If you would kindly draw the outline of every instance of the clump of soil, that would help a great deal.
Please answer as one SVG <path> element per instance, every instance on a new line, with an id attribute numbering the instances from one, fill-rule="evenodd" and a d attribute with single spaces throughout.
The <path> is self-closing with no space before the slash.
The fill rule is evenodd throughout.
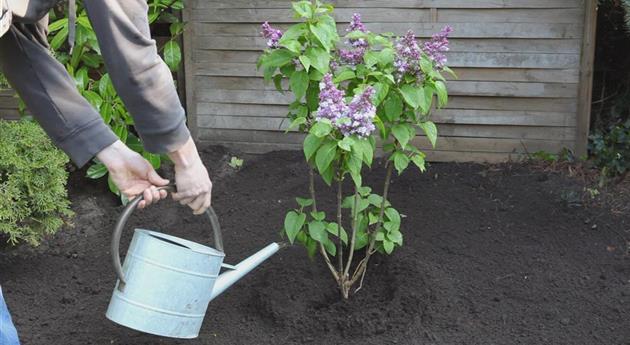
<path id="1" fill-rule="evenodd" d="M 116 279 L 110 263 L 109 244 L 111 231 L 121 208 L 102 181 L 83 179 L 81 170 L 72 175 L 69 187 L 75 213 L 74 227 L 69 227 L 37 248 L 4 249 L 0 256 L 0 281 L 24 344 L 134 344 L 422 344 L 626 344 L 630 336 L 627 323 L 630 318 L 630 266 L 627 240 L 630 236 L 630 215 L 568 201 L 566 195 L 581 192 L 583 187 L 574 180 L 555 173 L 531 169 L 523 165 L 493 167 L 471 164 L 433 164 L 425 175 L 410 171 L 392 181 L 391 200 L 406 217 L 402 220 L 406 244 L 391 256 L 373 258 L 362 289 L 348 301 L 341 301 L 333 281 L 319 257 L 310 262 L 302 248 L 292 247 L 283 250 L 211 303 L 199 339 L 184 341 L 141 334 L 112 323 L 103 317 Z M 228 263 L 235 263 L 278 238 L 286 210 L 294 206 L 293 198 L 307 193 L 307 172 L 300 152 L 279 152 L 246 158 L 242 170 L 233 173 L 225 165 L 231 155 L 223 148 L 212 147 L 202 155 L 215 178 L 213 204 L 221 220 Z M 204 217 L 195 217 L 178 204 L 168 201 L 134 214 L 121 243 L 125 251 L 134 226 L 142 226 L 200 242 L 210 243 L 210 229 Z M 384 170 L 376 165 L 365 181 L 378 190 Z M 321 205 L 332 205 L 334 198 L 320 183 Z"/>

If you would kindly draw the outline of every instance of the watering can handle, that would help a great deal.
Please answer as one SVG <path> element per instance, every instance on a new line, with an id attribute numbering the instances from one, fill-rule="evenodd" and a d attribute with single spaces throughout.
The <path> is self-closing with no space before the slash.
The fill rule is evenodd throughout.
<path id="1" fill-rule="evenodd" d="M 123 284 L 126 282 L 122 268 L 119 252 L 120 238 L 128 219 L 143 198 L 143 194 L 140 194 L 128 203 L 128 204 L 121 214 L 114 229 L 111 245 L 111 252 L 114 268 L 118 277 Z M 213 208 L 209 207 L 205 212 L 210 221 L 213 232 L 214 240 L 214 244 L 217 250 L 223 252 L 223 246 L 222 235 L 218 218 Z M 173 185 L 163 187 L 159 187 L 158 190 L 163 190 L 172 191 L 175 186 Z"/>

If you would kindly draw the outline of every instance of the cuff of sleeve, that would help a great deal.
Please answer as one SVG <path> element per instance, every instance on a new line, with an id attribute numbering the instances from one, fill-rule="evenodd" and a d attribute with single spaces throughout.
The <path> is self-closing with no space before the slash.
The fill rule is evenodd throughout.
<path id="1" fill-rule="evenodd" d="M 79 167 L 81 167 L 91 160 L 95 155 L 105 148 L 112 144 L 119 139 L 111 130 L 111 129 L 99 118 L 74 131 L 58 144 L 61 149 L 66 152 L 73 162 Z"/>
<path id="2" fill-rule="evenodd" d="M 190 137 L 190 133 L 185 123 L 185 120 L 180 121 L 176 127 L 166 132 L 158 133 L 140 133 L 144 148 L 151 153 L 162 154 L 173 152 L 179 149 L 187 142 Z"/>

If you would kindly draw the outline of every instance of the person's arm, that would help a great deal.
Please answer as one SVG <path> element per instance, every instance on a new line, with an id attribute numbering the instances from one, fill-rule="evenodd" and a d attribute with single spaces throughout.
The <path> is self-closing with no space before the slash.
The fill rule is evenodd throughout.
<path id="1" fill-rule="evenodd" d="M 133 117 L 138 132 L 146 150 L 155 153 L 167 153 L 175 164 L 177 191 L 172 197 L 193 209 L 195 214 L 203 213 L 210 205 L 212 185 L 205 167 L 200 158 L 185 122 L 185 114 L 176 91 L 170 70 L 159 56 L 155 42 L 151 39 L 148 21 L 148 6 L 146 0 L 86 0 L 84 4 L 98 39 L 107 70 L 118 93 Z"/>

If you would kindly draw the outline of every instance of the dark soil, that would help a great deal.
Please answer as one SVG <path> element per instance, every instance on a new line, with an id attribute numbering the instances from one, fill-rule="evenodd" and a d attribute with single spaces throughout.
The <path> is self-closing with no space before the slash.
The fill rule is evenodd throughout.
<path id="1" fill-rule="evenodd" d="M 184 341 L 142 334 L 111 323 L 104 316 L 115 280 L 109 254 L 110 232 L 121 209 L 102 182 L 88 181 L 78 172 L 72 175 L 68 186 L 76 215 L 74 226 L 65 229 L 38 248 L 22 247 L 0 253 L 0 280 L 24 345 L 149 344 L 460 344 L 630 344 L 630 261 L 627 242 L 630 237 L 630 215 L 581 204 L 582 186 L 573 179 L 521 165 L 488 166 L 469 164 L 433 164 L 425 175 L 410 170 L 392 182 L 391 200 L 405 216 L 403 223 L 406 244 L 391 256 L 373 259 L 363 288 L 347 302 L 340 301 L 331 277 L 319 257 L 310 262 L 302 248 L 289 246 L 211 303 L 199 339 Z M 235 173 L 225 166 L 230 156 L 223 148 L 210 148 L 203 156 L 213 173 L 215 189 L 213 203 L 222 221 L 228 263 L 234 263 L 277 238 L 286 210 L 294 206 L 293 197 L 307 194 L 307 173 L 299 153 L 279 152 L 246 159 L 243 169 Z M 208 226 L 203 217 L 193 217 L 186 209 L 168 200 L 148 210 L 136 212 L 131 223 L 198 241 L 207 241 Z M 366 180 L 373 187 L 383 178 L 383 169 L 377 166 Z M 132 232 L 129 228 L 122 240 L 124 251 Z M 320 203 L 332 202 L 332 195 L 327 193 Z"/>

